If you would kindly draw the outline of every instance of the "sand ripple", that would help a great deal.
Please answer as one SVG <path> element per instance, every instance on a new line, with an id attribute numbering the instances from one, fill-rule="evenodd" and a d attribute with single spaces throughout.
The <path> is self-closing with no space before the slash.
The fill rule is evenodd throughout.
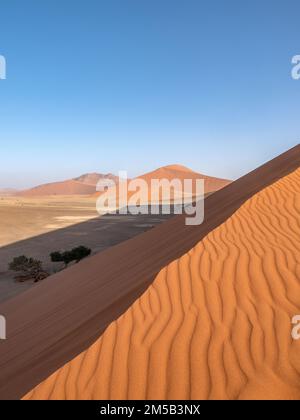
<path id="1" fill-rule="evenodd" d="M 27 395 L 26 399 L 213 399 L 279 398 L 300 399 L 300 342 L 291 339 L 291 318 L 300 311 L 300 168 L 251 198 L 228 220 L 210 233 L 189 252 L 163 269 L 149 288 L 117 321 L 113 322 L 102 336 L 87 350 L 57 371 Z"/>

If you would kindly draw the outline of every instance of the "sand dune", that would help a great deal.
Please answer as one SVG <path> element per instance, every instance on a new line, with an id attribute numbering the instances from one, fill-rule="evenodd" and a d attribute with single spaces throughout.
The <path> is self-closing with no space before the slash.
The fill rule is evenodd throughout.
<path id="1" fill-rule="evenodd" d="M 95 186 L 93 186 L 73 180 L 63 181 L 59 182 L 46 184 L 35 187 L 31 189 L 23 191 L 17 194 L 24 197 L 52 196 L 53 195 L 87 195 L 92 194 L 95 190 Z"/>
<path id="2" fill-rule="evenodd" d="M 282 341 L 280 351 L 277 346 L 273 356 L 267 342 L 276 336 L 288 333 L 287 322 L 289 311 L 296 310 L 295 298 L 297 291 L 297 283 L 285 276 L 292 277 L 296 269 L 294 250 L 297 245 L 297 223 L 295 219 L 300 205 L 296 196 L 292 207 L 286 191 L 280 187 L 275 197 L 286 197 L 276 204 L 272 198 L 270 202 L 262 196 L 267 206 L 253 219 L 261 224 L 255 228 L 255 236 L 239 231 L 237 220 L 241 219 L 240 214 L 225 225 L 227 230 L 234 219 L 234 230 L 224 235 L 224 228 L 215 231 L 204 244 L 208 250 L 202 251 L 200 241 L 230 218 L 245 202 L 263 189 L 296 170 L 300 165 L 300 147 L 299 145 L 208 197 L 205 201 L 205 222 L 199 226 L 185 226 L 185 216 L 178 216 L 143 234 L 107 250 L 47 279 L 32 289 L 0 305 L 0 311 L 8 321 L 8 340 L 0 342 L 0 399 L 14 399 L 22 397 L 60 368 L 97 342 L 92 348 L 96 352 L 100 336 L 112 322 L 118 318 L 150 287 L 160 271 L 155 287 L 162 282 L 162 275 L 168 274 L 167 282 L 174 278 L 174 295 L 171 299 L 177 299 L 178 285 L 185 276 L 169 275 L 178 266 L 182 272 L 182 266 L 195 254 L 194 263 L 201 256 L 203 262 L 200 273 L 202 281 L 195 293 L 193 288 L 193 302 L 190 306 L 191 310 L 183 318 L 183 309 L 177 311 L 170 324 L 165 317 L 168 309 L 159 317 L 160 323 L 165 323 L 167 335 L 160 334 L 168 347 L 169 338 L 178 326 L 179 314 L 187 327 L 179 330 L 181 334 L 191 335 L 191 322 L 201 322 L 201 327 L 195 337 L 201 336 L 211 346 L 206 363 L 212 383 L 204 396 L 243 396 L 240 386 L 241 374 L 238 369 L 228 374 L 228 364 L 234 367 L 241 363 L 248 395 L 252 378 L 261 379 L 260 387 L 269 378 L 272 395 L 274 382 L 282 383 L 280 375 L 276 376 L 275 361 L 278 368 L 294 365 L 299 371 L 289 335 L 288 341 Z M 264 359 L 269 376 L 260 369 L 261 353 L 258 348 L 255 363 L 257 371 L 249 371 L 243 360 L 237 359 L 236 365 L 232 362 L 234 355 L 228 346 L 224 354 L 227 376 L 215 376 L 221 370 L 220 343 L 233 343 L 233 348 L 241 358 L 251 355 L 258 341 L 259 327 L 254 315 L 254 308 L 259 310 L 259 320 L 265 334 L 261 341 L 266 349 Z M 249 290 L 249 275 L 246 269 L 247 265 L 251 268 L 251 279 L 254 266 L 247 263 L 247 254 L 241 243 L 250 246 L 253 240 L 257 241 L 256 252 L 251 261 L 256 265 L 259 258 L 265 263 L 259 267 L 258 273 L 262 274 L 261 291 L 257 288 Z M 274 292 L 266 286 L 270 279 L 270 270 L 279 262 L 282 279 L 282 288 L 277 275 L 274 281 Z M 95 392 L 94 387 L 102 386 L 91 370 L 84 373 L 92 380 L 86 387 L 82 380 L 79 388 Z M 190 284 L 194 289 L 197 273 L 193 273 L 193 280 L 184 281 L 182 292 L 184 306 L 191 298 L 186 287 Z M 205 354 L 203 346 L 201 354 L 192 344 L 193 352 L 197 352 L 198 364 L 191 374 L 197 376 Z M 153 287 L 147 292 L 153 302 L 151 310 L 155 315 L 159 310 Z M 222 253 L 222 259 L 230 252 L 229 264 L 221 266 L 212 252 Z M 191 363 L 189 358 L 167 373 L 167 377 L 181 373 L 183 364 Z M 246 348 L 240 348 L 239 342 L 246 342 L 245 331 L 251 335 L 251 353 Z M 232 240 L 230 251 L 223 245 L 214 245 L 213 241 L 219 244 L 220 238 L 224 240 L 236 239 L 239 249 Z M 252 325 L 256 325 L 254 337 L 249 329 L 241 330 L 243 337 L 239 338 L 239 324 Z M 145 343 L 153 349 L 159 348 L 160 338 L 155 345 L 152 332 Z M 237 257 L 240 261 L 236 266 L 237 280 L 233 284 L 233 277 L 227 277 L 227 273 L 233 273 L 234 262 Z M 124 392 L 124 383 L 120 382 L 122 388 L 106 388 L 110 395 Z M 227 388 L 222 385 L 224 377 L 230 382 L 236 377 L 236 386 Z M 276 329 L 269 331 L 272 308 L 275 315 Z M 187 395 L 189 380 L 183 379 L 184 392 L 179 384 L 180 393 Z M 186 355 L 179 345 L 171 348 L 171 353 Z M 226 268 L 223 282 L 217 282 L 217 272 Z M 157 379 L 157 373 L 152 370 L 147 378 L 149 384 Z M 260 232 L 265 222 L 271 231 L 264 242 L 265 231 Z M 286 383 L 290 395 L 291 370 L 287 370 Z M 297 190 L 298 180 L 290 183 L 291 195 Z M 270 212 L 273 207 L 280 210 L 279 214 L 288 215 L 286 219 Z M 123 366 L 118 353 L 114 359 L 114 366 Z M 131 381 L 127 396 L 132 396 L 136 389 Z M 271 250 L 277 249 L 276 260 L 270 263 Z M 143 311 L 149 325 L 150 308 L 145 309 L 143 304 Z M 131 367 L 135 379 L 141 382 L 143 378 Z M 161 299 L 167 302 L 166 287 L 162 290 Z M 210 268 L 214 280 L 209 285 L 208 274 Z M 144 366 L 141 359 L 135 359 L 143 372 Z M 163 325 L 155 323 L 156 335 Z M 66 382 L 68 396 L 73 385 Z M 236 285 L 237 306 L 232 291 Z M 143 326 L 135 322 L 135 327 L 144 332 Z M 204 294 L 201 284 L 206 288 L 207 296 L 204 303 Z M 221 311 L 221 296 L 225 296 L 223 309 Z M 189 378 L 190 369 L 186 369 L 184 378 Z M 158 389 L 161 393 L 165 383 L 165 378 Z M 185 347 L 189 339 L 182 339 L 181 344 Z M 153 351 L 151 357 L 159 357 L 159 352 Z M 223 330 L 223 326 L 231 325 L 232 335 L 227 327 Z M 101 343 L 110 348 L 109 340 Z M 173 262 L 187 253 L 177 264 Z M 232 322 L 232 312 L 236 318 L 236 323 Z M 226 291 L 230 292 L 227 305 Z M 77 369 L 74 374 L 83 377 Z M 200 395 L 195 387 L 193 394 Z M 244 322 L 249 314 L 249 324 Z M 161 349 L 162 358 L 167 353 Z M 117 327 L 115 322 L 109 331 Z M 189 251 L 198 244 L 197 250 Z M 205 371 L 201 377 L 208 377 Z M 249 208 L 255 204 L 256 197 Z M 266 248 L 266 257 L 262 252 Z M 112 375 L 112 384 L 116 383 Z M 210 370 L 215 365 L 216 371 Z M 108 339 L 113 336 L 105 334 Z M 179 339 L 177 334 L 174 343 Z M 86 397 L 87 393 L 78 396 Z"/>
<path id="3" fill-rule="evenodd" d="M 118 177 L 113 174 L 110 173 L 106 174 L 92 173 L 88 173 L 75 178 L 75 182 L 76 181 L 89 185 L 96 186 L 100 179 L 108 179 L 118 182 Z"/>
<path id="4" fill-rule="evenodd" d="M 131 183 L 127 185 L 133 190 L 126 189 L 124 193 L 119 194 L 119 186 L 113 187 L 104 193 L 108 201 L 110 197 L 115 197 L 116 208 L 127 206 L 120 204 L 120 197 L 124 203 L 124 197 L 128 202 L 129 207 L 136 204 L 143 205 L 153 203 L 174 203 L 177 199 L 177 203 L 183 203 L 183 198 L 185 198 L 186 202 L 190 202 L 203 194 L 198 192 L 195 180 L 204 180 L 204 194 L 209 194 L 219 190 L 227 185 L 232 181 L 208 176 L 195 172 L 188 168 L 181 165 L 170 165 L 162 167 L 133 179 Z M 153 185 L 152 182 L 157 181 L 161 182 L 166 180 L 173 183 L 170 191 L 167 184 L 165 187 L 164 184 L 158 185 Z M 184 191 L 184 180 L 192 180 L 190 192 Z M 92 196 L 99 197 L 104 197 L 102 192 L 99 191 Z M 104 204 L 104 212 L 107 210 Z M 98 210 L 101 212 L 101 205 Z"/>
<path id="5" fill-rule="evenodd" d="M 64 181 L 45 184 L 29 189 L 17 193 L 17 195 L 25 197 L 37 197 L 59 195 L 83 195 L 98 196 L 102 193 L 96 192 L 96 186 L 99 181 L 108 179 L 118 183 L 118 177 L 112 174 L 87 173 L 76 178 Z M 145 180 L 150 186 L 151 179 L 166 179 L 171 180 L 175 178 L 180 180 L 187 179 L 191 179 L 195 180 L 200 178 L 205 180 L 205 188 L 207 193 L 218 190 L 227 185 L 230 181 L 222 179 L 211 177 L 196 173 L 185 167 L 180 165 L 169 165 L 143 175 L 137 178 Z"/>
<path id="6" fill-rule="evenodd" d="M 190 179 L 194 180 L 199 179 L 203 179 L 205 182 L 205 192 L 208 193 L 216 191 L 222 188 L 230 183 L 231 181 L 219 178 L 212 177 L 201 174 L 194 171 L 182 165 L 175 164 L 162 167 L 155 170 L 139 176 L 133 180 L 139 179 L 144 180 L 150 186 L 152 180 L 155 179 L 161 180 L 166 179 L 170 181 L 176 179 L 182 181 L 186 179 Z M 99 193 L 94 194 L 99 196 Z"/>
<path id="7" fill-rule="evenodd" d="M 192 170 L 186 167 L 181 165 L 176 164 L 163 167 L 156 170 L 140 176 L 139 178 L 144 179 L 149 185 L 152 179 L 169 179 L 167 180 L 177 179 L 181 180 L 188 179 L 204 179 L 205 183 L 205 192 L 208 193 L 216 191 L 222 188 L 230 183 L 231 181 L 219 178 L 212 177 L 192 171 Z"/>
<path id="8" fill-rule="evenodd" d="M 85 174 L 77 178 L 69 180 L 58 182 L 51 183 L 40 185 L 36 187 L 22 191 L 17 194 L 24 197 L 37 197 L 41 196 L 66 195 L 90 195 L 96 192 L 96 186 L 100 179 L 108 179 L 117 180 L 117 177 L 111 174 L 102 174 L 92 173 L 90 174 Z"/>
<path id="9" fill-rule="evenodd" d="M 294 172 L 260 192 L 250 199 L 228 220 L 210 233 L 186 254 L 163 269 L 149 288 L 117 321 L 113 322 L 99 340 L 87 350 L 60 369 L 26 396 L 26 399 L 262 399 L 300 399 L 300 342 L 291 340 L 291 318 L 300 312 L 300 224 L 300 168 Z"/>

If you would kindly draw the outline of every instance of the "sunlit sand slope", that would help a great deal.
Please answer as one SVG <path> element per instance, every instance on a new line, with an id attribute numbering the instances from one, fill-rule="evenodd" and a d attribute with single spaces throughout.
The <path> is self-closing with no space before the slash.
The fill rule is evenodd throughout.
<path id="1" fill-rule="evenodd" d="M 300 311 L 300 168 L 255 195 L 244 204 L 224 223 L 212 231 L 189 252 L 163 269 L 149 288 L 117 321 L 113 322 L 102 336 L 90 347 L 43 382 L 24 398 L 29 399 L 212 399 L 282 398 L 300 399 L 300 341 L 294 341 L 291 336 L 291 318 Z"/>
<path id="2" fill-rule="evenodd" d="M 205 199 L 205 220 L 200 226 L 186 226 L 185 215 L 179 215 L 144 233 L 110 248 L 50 277 L 29 290 L 7 301 L 0 304 L 0 313 L 6 317 L 8 325 L 8 339 L 0 341 L 0 399 L 19 399 L 68 362 L 76 357 L 95 343 L 111 323 L 119 318 L 153 283 L 159 272 L 173 261 L 186 254 L 211 232 L 231 217 L 247 200 L 270 185 L 293 172 L 300 167 L 300 144 L 211 195 Z"/>

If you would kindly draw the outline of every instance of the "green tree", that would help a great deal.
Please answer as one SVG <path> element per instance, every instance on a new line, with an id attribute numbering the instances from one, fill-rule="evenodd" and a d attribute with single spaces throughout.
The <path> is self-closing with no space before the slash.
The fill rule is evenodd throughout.
<path id="1" fill-rule="evenodd" d="M 54 262 L 64 262 L 66 268 L 70 262 L 75 261 L 77 263 L 91 254 L 91 249 L 87 248 L 83 246 L 79 246 L 79 247 L 74 248 L 71 250 L 62 252 L 56 251 L 50 254 L 51 261 Z"/>

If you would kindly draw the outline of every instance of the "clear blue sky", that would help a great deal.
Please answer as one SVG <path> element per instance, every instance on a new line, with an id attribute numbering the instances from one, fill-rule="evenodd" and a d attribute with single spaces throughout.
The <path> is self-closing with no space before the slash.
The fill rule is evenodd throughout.
<path id="1" fill-rule="evenodd" d="M 44 182 L 68 178 L 90 171 L 113 172 L 126 168 L 132 176 L 166 164 L 181 163 L 201 172 L 222 177 L 235 178 L 298 143 L 300 136 L 299 116 L 300 82 L 291 78 L 291 57 L 300 53 L 299 28 L 300 0 L 254 0 L 246 2 L 235 0 L 72 0 L 8 0 L 0 4 L 0 53 L 7 59 L 7 81 L 0 80 L 0 130 L 1 152 L 0 187 L 25 187 Z"/>

